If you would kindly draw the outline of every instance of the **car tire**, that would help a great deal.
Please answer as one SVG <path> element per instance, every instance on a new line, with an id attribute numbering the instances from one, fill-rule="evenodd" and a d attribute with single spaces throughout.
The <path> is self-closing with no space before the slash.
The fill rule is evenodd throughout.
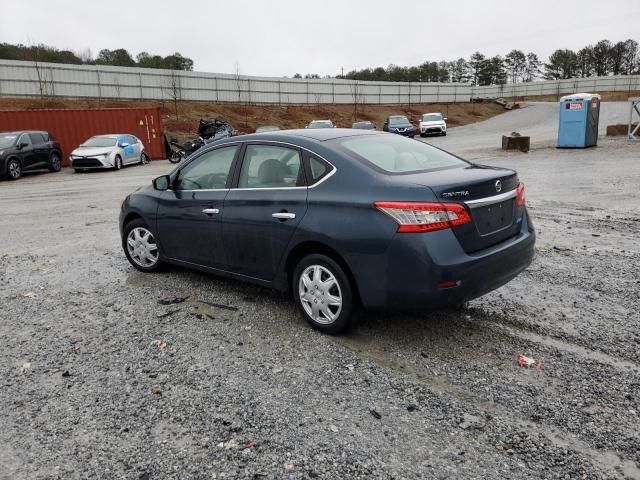
<path id="1" fill-rule="evenodd" d="M 134 219 L 125 225 L 123 232 L 122 245 L 125 255 L 133 267 L 145 273 L 152 273 L 160 271 L 163 268 L 164 264 L 158 243 L 156 242 L 155 237 L 148 226 L 142 219 Z"/>
<path id="2" fill-rule="evenodd" d="M 424 138 L 425 137 L 427 136 L 426 133 L 420 133 L 420 136 Z"/>
<path id="3" fill-rule="evenodd" d="M 114 162 L 114 168 L 115 170 L 119 170 L 122 169 L 122 165 L 123 166 L 121 157 L 118 155 L 116 155 Z"/>
<path id="4" fill-rule="evenodd" d="M 442 132 L 442 136 L 446 136 L 447 134 L 446 130 L 445 132 Z"/>
<path id="5" fill-rule="evenodd" d="M 149 163 L 149 157 L 145 154 L 147 153 L 142 152 L 140 158 L 140 165 L 144 165 L 148 163 Z"/>
<path id="6" fill-rule="evenodd" d="M 59 154 L 55 152 L 54 152 L 50 155 L 49 162 L 49 170 L 52 172 L 58 172 L 60 171 L 62 167 L 61 158 Z"/>
<path id="7" fill-rule="evenodd" d="M 350 328 L 354 322 L 354 293 L 351 283 L 344 271 L 337 262 L 327 256 L 319 254 L 312 254 L 303 258 L 295 268 L 292 281 L 292 290 L 297 308 L 303 317 L 316 329 L 325 333 L 332 334 L 343 332 Z M 330 283 L 324 289 L 322 284 Z"/>
<path id="8" fill-rule="evenodd" d="M 8 160 L 6 168 L 6 177 L 11 180 L 18 180 L 22 175 L 22 166 L 19 160 L 14 158 Z"/>

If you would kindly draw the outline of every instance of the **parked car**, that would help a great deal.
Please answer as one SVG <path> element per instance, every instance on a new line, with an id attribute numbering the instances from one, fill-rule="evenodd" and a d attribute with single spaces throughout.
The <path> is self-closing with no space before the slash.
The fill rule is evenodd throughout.
<path id="1" fill-rule="evenodd" d="M 99 135 L 90 138 L 73 151 L 72 151 L 69 159 L 71 166 L 76 172 L 94 169 L 105 169 L 109 168 L 117 170 L 121 169 L 125 165 L 148 163 L 149 159 L 144 150 L 144 146 L 138 138 L 132 135 L 124 134 L 112 134 L 110 135 Z"/>
<path id="2" fill-rule="evenodd" d="M 336 128 L 332 121 L 330 120 L 312 120 L 305 128 L 313 129 L 330 128 Z"/>
<path id="3" fill-rule="evenodd" d="M 412 138 L 415 136 L 415 131 L 414 127 L 405 115 L 394 115 L 386 118 L 383 127 L 383 131 L 393 133 L 395 133 Z"/>
<path id="4" fill-rule="evenodd" d="M 155 272 L 168 263 L 205 271 L 292 293 L 303 317 L 317 329 L 333 334 L 350 327 L 357 309 L 430 309 L 459 304 L 498 288 L 515 277 L 532 262 L 535 234 L 525 206 L 524 186 L 514 170 L 473 164 L 422 142 L 373 131 L 345 129 L 317 130 L 294 130 L 224 139 L 205 147 L 167 175 L 155 178 L 153 184 L 128 195 L 122 205 L 119 222 L 123 250 L 131 265 L 144 272 Z"/>
<path id="5" fill-rule="evenodd" d="M 280 127 L 272 125 L 267 125 L 269 126 L 262 126 L 257 128 L 255 133 L 263 133 L 268 132 L 279 131 L 280 129 Z"/>
<path id="6" fill-rule="evenodd" d="M 55 172 L 60 172 L 62 155 L 60 146 L 47 131 L 17 131 L 0 133 L 0 176 L 12 180 L 18 180 L 24 172 L 45 169 Z"/>
<path id="7" fill-rule="evenodd" d="M 421 117 L 420 124 L 420 136 L 423 137 L 427 136 L 429 134 L 438 134 L 446 136 L 447 132 L 447 127 L 446 122 L 447 118 L 440 113 L 426 113 Z"/>
<path id="8" fill-rule="evenodd" d="M 352 124 L 352 129 L 376 130 L 376 127 L 372 122 L 368 121 L 357 121 Z"/>

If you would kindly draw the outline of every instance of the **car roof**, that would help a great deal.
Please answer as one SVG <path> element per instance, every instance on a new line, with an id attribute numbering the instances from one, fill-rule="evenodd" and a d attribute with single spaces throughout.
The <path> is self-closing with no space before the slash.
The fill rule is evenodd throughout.
<path id="1" fill-rule="evenodd" d="M 41 130 L 22 130 L 20 131 L 12 131 L 0 132 L 0 134 L 11 135 L 18 135 L 26 133 L 39 133 L 48 134 L 49 132 Z"/>
<path id="2" fill-rule="evenodd" d="M 334 128 L 332 129 L 306 129 L 284 130 L 254 134 L 244 135 L 237 137 L 231 137 L 224 140 L 247 141 L 254 140 L 278 140 L 285 141 L 290 140 L 294 137 L 316 140 L 321 142 L 331 140 L 338 138 L 368 135 L 385 134 L 374 130 L 356 130 L 348 128 Z"/>

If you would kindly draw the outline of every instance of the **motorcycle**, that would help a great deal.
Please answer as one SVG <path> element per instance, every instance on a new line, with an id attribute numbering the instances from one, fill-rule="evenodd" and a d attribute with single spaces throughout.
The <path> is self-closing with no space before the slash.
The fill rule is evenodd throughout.
<path id="1" fill-rule="evenodd" d="M 203 139 L 199 137 L 198 139 L 189 140 L 183 144 L 179 143 L 176 138 L 172 138 L 169 143 L 171 149 L 171 153 L 169 157 L 169 161 L 174 164 L 178 163 L 196 151 L 200 148 L 205 144 Z"/>
<path id="2" fill-rule="evenodd" d="M 205 145 L 220 139 L 230 137 L 237 135 L 236 131 L 229 123 L 222 119 L 217 118 L 212 121 L 203 119 L 200 119 L 197 132 L 198 138 L 190 140 L 181 145 L 174 137 L 169 143 L 172 152 L 168 159 L 172 163 L 178 163 Z"/>

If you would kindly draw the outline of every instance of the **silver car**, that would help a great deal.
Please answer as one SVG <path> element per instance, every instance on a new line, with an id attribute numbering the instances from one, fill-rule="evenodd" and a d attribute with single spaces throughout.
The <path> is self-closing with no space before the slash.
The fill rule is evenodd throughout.
<path id="1" fill-rule="evenodd" d="M 144 146 L 138 138 L 132 135 L 124 134 L 111 134 L 91 137 L 77 148 L 72 151 L 69 159 L 71 167 L 76 171 L 83 171 L 91 169 L 104 169 L 109 168 L 118 170 L 126 165 L 147 163 L 149 159 L 144 150 Z"/>

